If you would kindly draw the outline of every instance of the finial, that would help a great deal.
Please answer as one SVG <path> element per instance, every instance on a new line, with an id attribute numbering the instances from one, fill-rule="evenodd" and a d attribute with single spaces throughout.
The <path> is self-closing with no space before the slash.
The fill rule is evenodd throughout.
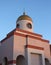
<path id="1" fill-rule="evenodd" d="M 27 14 L 25 12 L 25 7 L 24 10 L 23 15 Z"/>
<path id="2" fill-rule="evenodd" d="M 23 15 L 25 15 L 25 12 L 23 12 Z"/>

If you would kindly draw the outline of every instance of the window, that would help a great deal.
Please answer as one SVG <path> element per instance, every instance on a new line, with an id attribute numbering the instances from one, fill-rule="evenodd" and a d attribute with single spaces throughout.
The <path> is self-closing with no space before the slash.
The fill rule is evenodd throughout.
<path id="1" fill-rule="evenodd" d="M 28 22 L 27 27 L 31 29 L 32 28 L 32 24 L 30 22 L 29 24 Z"/>
<path id="2" fill-rule="evenodd" d="M 19 28 L 20 28 L 20 25 L 18 23 L 16 27 Z"/>

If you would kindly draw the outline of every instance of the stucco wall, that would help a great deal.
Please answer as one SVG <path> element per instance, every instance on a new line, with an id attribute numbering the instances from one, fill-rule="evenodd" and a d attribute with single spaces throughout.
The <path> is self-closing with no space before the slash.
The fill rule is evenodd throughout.
<path id="1" fill-rule="evenodd" d="M 15 35 L 14 36 L 14 50 L 13 59 L 15 59 L 15 61 L 18 55 L 22 55 L 25 56 L 25 48 L 26 42 L 26 38 L 21 36 Z"/>
<path id="2" fill-rule="evenodd" d="M 26 44 L 29 45 L 40 47 L 44 48 L 44 58 L 48 58 L 49 62 L 50 60 L 50 44 L 47 42 L 33 38 L 29 37 L 26 39 L 27 38 L 22 36 L 16 35 L 14 35 L 14 53 L 13 57 L 14 55 L 13 59 L 16 59 L 18 55 L 25 55 L 25 46 Z"/>
<path id="3" fill-rule="evenodd" d="M 7 39 L 3 42 L 1 44 L 0 49 L 1 47 L 0 52 L 0 60 L 2 61 L 0 61 L 2 64 L 4 57 L 7 57 L 8 61 L 12 60 L 13 58 L 13 36 L 11 36 L 11 37 Z"/>
<path id="4" fill-rule="evenodd" d="M 43 47 L 44 48 L 44 52 L 45 58 L 48 58 L 50 62 L 50 44 L 47 42 L 46 42 L 36 39 L 28 37 L 28 43 L 27 41 L 28 45 L 32 45 L 40 47 Z"/>
<path id="5" fill-rule="evenodd" d="M 20 27 L 20 29 L 22 29 L 28 31 L 33 32 L 33 25 L 31 21 L 25 20 L 20 20 L 22 21 L 18 21 L 17 24 L 19 23 Z M 31 23 L 32 25 L 32 29 L 30 29 L 27 27 L 27 23 Z"/>

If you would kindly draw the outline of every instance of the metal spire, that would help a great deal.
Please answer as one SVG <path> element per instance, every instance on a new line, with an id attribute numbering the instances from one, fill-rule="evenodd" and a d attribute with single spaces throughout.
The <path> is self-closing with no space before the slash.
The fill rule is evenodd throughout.
<path id="1" fill-rule="evenodd" d="M 25 12 L 25 7 L 24 10 L 23 15 L 27 14 Z"/>

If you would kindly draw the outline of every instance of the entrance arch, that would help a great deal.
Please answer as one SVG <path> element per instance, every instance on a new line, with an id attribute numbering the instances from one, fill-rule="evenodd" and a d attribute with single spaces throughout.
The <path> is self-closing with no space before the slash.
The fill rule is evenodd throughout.
<path id="1" fill-rule="evenodd" d="M 16 65 L 26 65 L 26 61 L 23 55 L 19 55 L 16 59 Z"/>

